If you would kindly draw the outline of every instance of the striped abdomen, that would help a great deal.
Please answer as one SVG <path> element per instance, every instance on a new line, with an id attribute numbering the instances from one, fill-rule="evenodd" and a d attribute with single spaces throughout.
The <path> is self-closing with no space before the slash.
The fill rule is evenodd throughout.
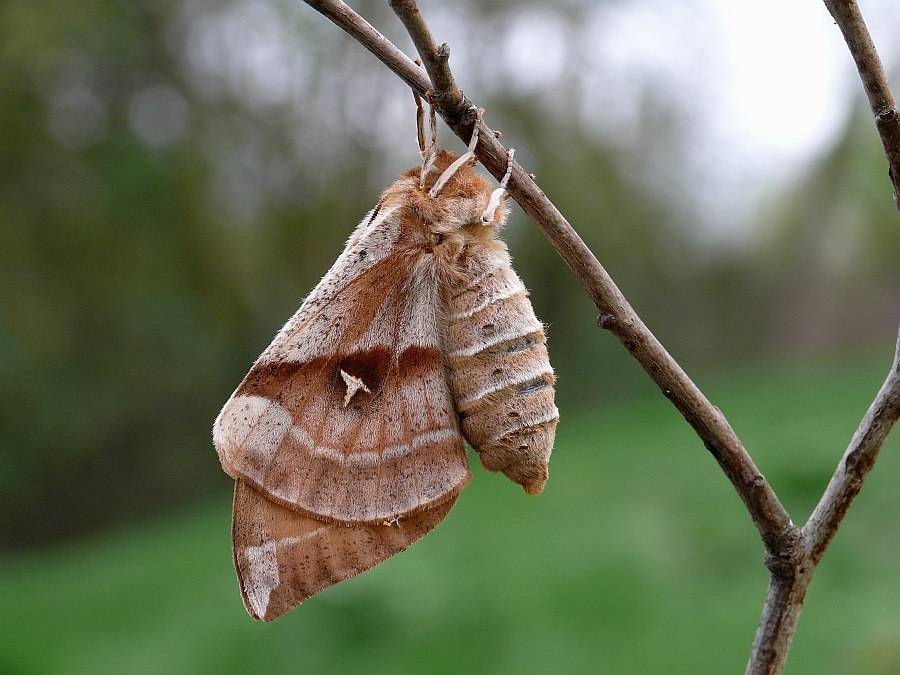
<path id="1" fill-rule="evenodd" d="M 553 444 L 558 415 L 554 400 L 554 374 L 549 362 L 543 326 L 536 318 L 525 287 L 512 268 L 504 245 L 486 247 L 468 260 L 469 284 L 449 300 L 449 329 L 447 351 L 451 388 L 464 437 L 480 455 L 482 465 L 490 471 L 501 471 L 531 494 L 541 493 L 548 476 L 547 465 Z"/>

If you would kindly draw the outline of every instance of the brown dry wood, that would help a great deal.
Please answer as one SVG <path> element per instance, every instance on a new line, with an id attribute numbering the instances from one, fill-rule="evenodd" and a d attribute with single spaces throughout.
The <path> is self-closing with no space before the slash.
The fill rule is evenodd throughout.
<path id="1" fill-rule="evenodd" d="M 893 183 L 895 195 L 900 194 L 900 112 L 897 108 L 885 71 L 859 8 L 855 0 L 824 0 L 825 4 L 841 31 L 856 65 L 873 114 L 876 127 L 880 135 L 889 167 L 889 175 Z M 896 203 L 899 210 L 900 203 Z"/>
<path id="2" fill-rule="evenodd" d="M 597 325 L 614 333 L 695 430 L 728 477 L 745 504 L 764 542 L 770 579 L 765 606 L 746 671 L 748 675 L 779 675 L 783 670 L 808 585 L 816 566 L 871 468 L 886 437 L 900 415 L 900 337 L 890 374 L 857 430 L 816 510 L 802 530 L 793 525 L 789 516 L 720 411 L 710 403 L 639 318 L 588 247 L 534 181 L 515 161 L 507 190 L 561 255 L 601 312 Z M 340 0 L 304 0 L 308 4 L 348 32 L 420 95 L 427 96 L 456 135 L 467 143 L 477 124 L 480 138 L 475 154 L 488 171 L 500 180 L 509 165 L 508 154 L 495 135 L 475 114 L 475 107 L 457 86 L 449 67 L 449 46 L 436 44 L 415 0 L 388 0 L 413 40 L 426 72 Z M 885 150 L 896 195 L 900 193 L 900 117 L 875 48 L 854 0 L 824 0 L 845 36 L 861 76 Z"/>

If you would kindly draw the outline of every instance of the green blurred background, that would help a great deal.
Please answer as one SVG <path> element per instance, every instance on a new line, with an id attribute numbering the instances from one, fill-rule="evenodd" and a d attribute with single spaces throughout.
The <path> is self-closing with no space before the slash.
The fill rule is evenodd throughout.
<path id="1" fill-rule="evenodd" d="M 547 491 L 533 500 L 508 481 L 480 470 L 445 523 L 406 553 L 305 603 L 273 625 L 255 625 L 242 608 L 229 554 L 230 479 L 222 473 L 210 441 L 211 420 L 258 354 L 334 260 L 352 228 L 397 174 L 417 162 L 412 96 L 366 52 L 303 3 L 279 0 L 5 0 L 0 3 L 0 673 L 544 673 L 742 673 L 764 599 L 766 576 L 757 534 L 716 463 L 616 341 L 596 328 L 593 306 L 555 253 L 517 209 L 505 233 L 517 267 L 548 330 L 562 416 Z M 700 196 L 689 101 L 702 93 L 642 80 L 627 132 L 599 130 L 590 121 L 615 112 L 587 97 L 585 54 L 569 55 L 551 79 L 508 78 L 502 46 L 527 17 L 551 17 L 566 34 L 638 1 L 541 3 L 497 1 L 422 4 L 442 38 L 450 41 L 459 81 L 607 267 L 640 314 L 733 424 L 798 523 L 806 520 L 889 365 L 900 309 L 900 231 L 878 139 L 861 98 L 847 99 L 840 129 L 813 158 L 735 217 L 742 235 L 725 237 Z M 813 582 L 788 666 L 788 673 L 900 673 L 900 458 L 892 438 Z M 385 4 L 371 0 L 353 5 L 409 53 L 409 45 Z M 442 129 L 442 143 L 457 150 L 461 144 Z"/>

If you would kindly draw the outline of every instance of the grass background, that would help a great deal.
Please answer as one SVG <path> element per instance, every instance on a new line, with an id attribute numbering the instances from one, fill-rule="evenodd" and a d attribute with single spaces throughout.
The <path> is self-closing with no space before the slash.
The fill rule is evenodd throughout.
<path id="1" fill-rule="evenodd" d="M 422 541 L 377 568 L 318 595 L 273 624 L 256 624 L 243 611 L 230 557 L 230 499 L 226 495 L 188 511 L 65 548 L 0 559 L 0 672 L 12 675 L 54 673 L 467 673 L 743 673 L 765 594 L 767 577 L 757 533 L 724 476 L 668 402 L 652 392 L 598 411 L 563 410 L 547 490 L 538 498 L 526 498 L 519 487 L 474 467 L 475 478 L 445 522 Z M 900 674 L 900 508 L 898 438 L 893 436 L 822 564 L 810 589 L 786 673 Z M 725 413 L 798 523 L 806 520 L 888 367 L 883 356 L 816 364 L 760 367 L 702 376 L 698 383 Z"/>

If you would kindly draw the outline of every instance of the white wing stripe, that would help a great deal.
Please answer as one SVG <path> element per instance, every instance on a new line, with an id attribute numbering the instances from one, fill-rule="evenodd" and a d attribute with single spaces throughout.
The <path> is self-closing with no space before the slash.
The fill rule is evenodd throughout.
<path id="1" fill-rule="evenodd" d="M 383 461 L 393 460 L 406 455 L 425 446 L 434 443 L 438 443 L 447 440 L 460 437 L 459 431 L 453 429 L 444 429 L 440 430 L 426 432 L 415 436 L 410 444 L 394 446 L 384 449 L 382 456 Z"/>

